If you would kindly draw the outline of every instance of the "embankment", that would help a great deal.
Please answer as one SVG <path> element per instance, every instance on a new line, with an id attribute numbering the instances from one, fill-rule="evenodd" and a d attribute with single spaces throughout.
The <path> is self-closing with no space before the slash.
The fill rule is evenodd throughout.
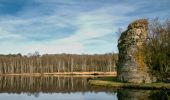
<path id="1" fill-rule="evenodd" d="M 93 80 L 89 80 L 88 83 L 89 84 L 93 86 L 98 86 L 112 88 L 127 88 L 142 89 L 161 89 L 170 90 L 170 83 L 144 83 L 140 84 L 128 83 L 124 83 L 116 81 L 113 79 L 114 80 L 109 79 L 103 80 L 105 79 L 97 79 Z"/>

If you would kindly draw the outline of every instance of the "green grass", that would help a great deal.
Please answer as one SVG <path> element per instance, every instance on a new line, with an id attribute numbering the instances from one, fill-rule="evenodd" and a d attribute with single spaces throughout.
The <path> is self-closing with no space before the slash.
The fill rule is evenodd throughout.
<path id="1" fill-rule="evenodd" d="M 163 89 L 170 90 L 170 83 L 151 83 L 141 84 L 127 83 L 118 82 L 116 79 L 116 78 L 109 77 L 107 78 L 98 78 L 93 80 L 89 80 L 88 83 L 93 86 L 100 86 L 112 88 L 128 88 L 143 89 Z"/>

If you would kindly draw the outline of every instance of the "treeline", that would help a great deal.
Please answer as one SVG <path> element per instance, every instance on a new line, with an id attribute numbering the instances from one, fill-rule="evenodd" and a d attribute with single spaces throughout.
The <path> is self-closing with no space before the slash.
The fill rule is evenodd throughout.
<path id="1" fill-rule="evenodd" d="M 37 52 L 32 55 L 22 56 L 21 54 L 13 55 L 0 55 L 0 74 L 4 74 L 21 73 L 46 73 L 65 72 L 84 72 L 99 71 L 106 72 L 110 71 L 115 71 L 116 64 L 117 60 L 117 54 L 112 53 L 104 54 L 86 55 L 87 54 L 82 55 L 72 54 L 51 54 L 39 55 Z"/>
<path id="2" fill-rule="evenodd" d="M 150 69 L 151 68 L 153 72 L 153 74 L 155 74 L 156 75 L 158 79 L 162 81 L 167 79 L 170 78 L 170 20 L 166 20 L 162 21 L 161 19 L 161 22 L 158 18 L 156 19 L 155 19 L 150 22 L 149 29 L 148 39 L 145 46 L 144 50 L 146 57 L 146 62 Z"/>

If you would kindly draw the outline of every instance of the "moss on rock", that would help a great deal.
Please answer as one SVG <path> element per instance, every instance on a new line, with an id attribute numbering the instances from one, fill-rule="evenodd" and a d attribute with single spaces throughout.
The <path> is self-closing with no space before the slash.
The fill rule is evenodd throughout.
<path id="1" fill-rule="evenodd" d="M 119 56 L 118 65 L 117 63 L 118 68 L 117 69 L 118 75 L 118 79 L 123 82 L 140 83 L 150 83 L 155 81 L 155 77 L 154 79 L 153 76 L 151 76 L 149 72 L 150 72 L 146 64 L 145 63 L 144 54 L 142 50 L 141 50 L 143 47 L 143 45 L 147 38 L 148 24 L 147 20 L 145 19 L 140 19 L 135 21 L 130 24 L 129 25 L 126 31 L 122 32 L 122 33 L 118 41 Z"/>

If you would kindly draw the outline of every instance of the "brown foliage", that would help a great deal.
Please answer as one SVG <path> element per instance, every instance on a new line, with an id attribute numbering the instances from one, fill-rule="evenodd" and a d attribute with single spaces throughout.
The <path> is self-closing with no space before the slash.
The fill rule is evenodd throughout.
<path id="1" fill-rule="evenodd" d="M 22 56 L 21 54 L 15 55 L 0 55 L 0 74 L 22 73 L 46 73 L 65 72 L 76 72 L 100 71 L 114 71 L 115 69 L 115 65 L 117 58 L 117 54 L 116 54 L 108 53 L 110 54 L 105 54 L 85 55 L 67 54 L 60 54 L 48 55 L 48 54 L 40 56 L 41 55 L 34 55 L 27 57 L 29 56 Z"/>
<path id="2" fill-rule="evenodd" d="M 153 19 L 155 20 L 151 21 L 149 28 L 149 34 L 147 43 L 146 43 L 144 51 L 146 56 L 146 62 L 149 67 L 150 68 L 151 68 L 156 75 L 160 77 L 161 80 L 165 78 L 166 78 L 170 77 L 170 20 L 161 21 L 158 19 Z"/>

